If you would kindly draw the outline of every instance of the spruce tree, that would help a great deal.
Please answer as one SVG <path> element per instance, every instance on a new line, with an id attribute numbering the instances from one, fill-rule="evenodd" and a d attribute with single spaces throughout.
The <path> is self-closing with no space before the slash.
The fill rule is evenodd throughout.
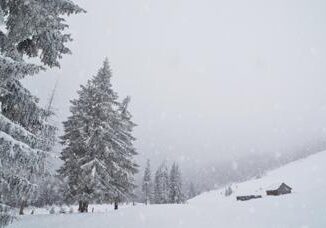
<path id="1" fill-rule="evenodd" d="M 157 204 L 161 204 L 162 202 L 162 174 L 160 169 L 157 169 L 156 173 L 155 171 L 154 186 L 154 203 Z"/>
<path id="2" fill-rule="evenodd" d="M 231 186 L 227 186 L 225 189 L 224 195 L 227 197 L 231 195 L 232 195 L 233 191 Z"/>
<path id="3" fill-rule="evenodd" d="M 175 203 L 179 204 L 184 202 L 184 194 L 182 188 L 182 182 L 181 173 L 179 169 L 179 167 L 177 163 L 173 163 L 172 168 L 171 166 L 169 185 L 169 202 L 171 203 Z"/>
<path id="4" fill-rule="evenodd" d="M 133 181 L 133 176 L 137 171 L 137 166 L 133 160 L 133 157 L 136 153 L 133 143 L 134 139 L 131 134 L 132 129 L 135 125 L 131 120 L 131 116 L 128 110 L 129 97 L 119 104 L 117 94 L 113 91 L 111 83 L 111 73 L 108 61 L 106 59 L 95 77 L 88 81 L 86 85 L 81 87 L 78 92 L 79 98 L 71 101 L 72 105 L 71 110 L 72 114 L 64 124 L 64 134 L 61 138 L 65 147 L 61 155 L 61 159 L 65 162 L 58 172 L 67 180 L 67 187 L 66 196 L 71 202 L 78 201 L 80 212 L 87 212 L 89 202 L 113 202 L 117 205 L 118 202 L 127 198 L 131 197 L 134 186 Z"/>
<path id="5" fill-rule="evenodd" d="M 162 184 L 163 188 L 162 186 L 163 192 L 162 190 L 163 202 L 164 204 L 169 202 L 169 173 L 168 168 L 164 162 L 164 164 L 162 170 Z"/>
<path id="6" fill-rule="evenodd" d="M 142 189 L 144 201 L 145 204 L 151 203 L 152 199 L 152 191 L 153 183 L 152 185 L 151 175 L 150 160 L 148 159 L 146 163 L 146 165 L 144 173 L 143 181 L 142 185 Z"/>
<path id="7" fill-rule="evenodd" d="M 163 162 L 158 169 L 155 174 L 154 193 L 154 202 L 157 204 L 165 204 L 169 202 L 169 176 L 168 169 L 165 162 Z"/>
<path id="8" fill-rule="evenodd" d="M 191 199 L 195 197 L 197 194 L 197 192 L 193 183 L 194 182 L 190 182 L 189 186 L 187 199 Z"/>
<path id="9" fill-rule="evenodd" d="M 33 202 L 31 204 L 38 207 L 43 207 L 47 205 L 55 205 L 53 204 L 59 205 L 64 203 L 61 190 L 63 186 L 63 184 L 61 180 L 60 180 L 58 176 L 48 173 L 46 173 L 45 177 L 42 181 L 42 182 L 38 191 L 38 195 L 37 199 Z"/>
<path id="10" fill-rule="evenodd" d="M 36 193 L 40 177 L 44 171 L 44 159 L 51 146 L 48 139 L 48 134 L 52 135 L 56 128 L 48 123 L 47 119 L 52 113 L 40 107 L 38 98 L 32 95 L 23 85 L 20 80 L 29 75 L 33 75 L 48 67 L 59 66 L 59 58 L 71 52 L 64 44 L 71 40 L 70 35 L 64 32 L 69 27 L 62 16 L 84 11 L 70 0 L 52 0 L 48 1 L 38 0 L 23 0 L 19 1 L 5 0 L 0 0 L 0 184 L 0 207 L 6 208 L 21 205 L 21 214 L 28 200 Z M 37 58 L 41 61 L 39 65 L 34 64 L 35 61 L 28 62 L 28 57 Z M 0 212 L 8 210 L 0 208 Z"/>
<path id="11" fill-rule="evenodd" d="M 131 121 L 132 116 L 128 110 L 128 107 L 130 102 L 130 98 L 128 95 L 122 102 L 121 104 L 118 104 L 118 120 L 116 124 L 115 123 L 115 128 L 117 139 L 114 145 L 115 157 L 112 159 L 116 162 L 120 164 L 120 168 L 118 168 L 114 175 L 115 179 L 115 184 L 119 187 L 119 191 L 114 193 L 114 197 L 115 209 L 118 209 L 118 202 L 127 200 L 134 199 L 134 190 L 136 187 L 134 178 L 134 174 L 138 172 L 138 165 L 134 162 L 134 157 L 137 153 L 133 145 L 135 139 L 132 135 L 133 128 L 137 125 Z"/>

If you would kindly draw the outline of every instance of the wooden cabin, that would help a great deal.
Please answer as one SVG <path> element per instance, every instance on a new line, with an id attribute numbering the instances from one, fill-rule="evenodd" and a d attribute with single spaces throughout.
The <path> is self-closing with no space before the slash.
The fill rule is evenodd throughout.
<path id="1" fill-rule="evenodd" d="M 292 188 L 284 183 L 282 183 L 277 189 L 271 190 L 267 190 L 266 193 L 268 195 L 272 195 L 276 196 L 280 195 L 287 194 L 291 193 Z"/>
<path id="2" fill-rule="evenodd" d="M 237 196 L 236 199 L 241 201 L 245 201 L 253 199 L 262 198 L 262 196 L 260 195 L 246 195 L 244 196 Z"/>

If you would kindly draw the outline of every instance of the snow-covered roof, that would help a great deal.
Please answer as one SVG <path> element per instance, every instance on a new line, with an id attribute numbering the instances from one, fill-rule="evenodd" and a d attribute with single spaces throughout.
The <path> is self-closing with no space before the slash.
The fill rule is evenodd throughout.
<path id="1" fill-rule="evenodd" d="M 267 190 L 275 190 L 279 188 L 282 184 L 286 184 L 283 182 L 277 182 L 273 183 L 267 186 L 266 189 Z"/>

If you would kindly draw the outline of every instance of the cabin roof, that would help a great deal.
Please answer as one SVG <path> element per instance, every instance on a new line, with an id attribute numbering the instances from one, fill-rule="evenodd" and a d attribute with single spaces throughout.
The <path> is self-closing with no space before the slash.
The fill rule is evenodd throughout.
<path id="1" fill-rule="evenodd" d="M 279 181 L 278 183 L 274 183 L 274 184 L 268 186 L 267 189 L 268 190 L 278 190 L 283 188 L 287 188 L 291 190 L 292 188 L 288 185 L 283 182 L 280 183 Z"/>
<path id="2" fill-rule="evenodd" d="M 287 188 L 291 190 L 292 188 L 284 183 L 282 183 L 279 187 L 278 189 L 285 188 Z"/>

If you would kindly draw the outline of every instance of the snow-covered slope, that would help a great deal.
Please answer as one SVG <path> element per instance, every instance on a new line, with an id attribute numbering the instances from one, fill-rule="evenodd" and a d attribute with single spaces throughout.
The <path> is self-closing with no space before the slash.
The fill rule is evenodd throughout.
<path id="1" fill-rule="evenodd" d="M 67 227 L 76 228 L 89 227 L 100 228 L 104 227 L 125 228 L 133 227 L 164 228 L 184 227 L 185 228 L 204 227 L 241 228 L 245 227 L 256 228 L 280 227 L 299 228 L 322 228 L 326 227 L 326 151 L 325 151 L 287 165 L 269 173 L 262 178 L 232 185 L 234 191 L 231 196 L 225 198 L 223 189 L 204 193 L 194 198 L 184 205 L 152 205 L 148 206 L 142 205 L 126 207 L 116 211 L 110 211 L 102 213 L 54 215 L 31 215 L 23 217 L 17 222 L 10 227 L 38 228 L 52 228 Z M 293 193 L 281 196 L 266 196 L 264 191 L 271 186 L 284 182 L 293 188 Z M 263 198 L 246 201 L 236 201 L 235 196 L 243 194 L 263 194 Z"/>
<path id="2" fill-rule="evenodd" d="M 306 196 L 318 195 L 318 193 L 326 193 L 326 151 L 324 151 L 300 160 L 288 164 L 282 167 L 268 173 L 263 177 L 259 179 L 255 179 L 240 183 L 233 184 L 232 186 L 233 194 L 229 197 L 233 200 L 235 195 L 240 195 L 255 194 L 261 195 L 268 200 L 265 190 L 276 188 L 283 182 L 293 188 L 292 190 L 293 194 L 279 197 L 275 197 L 282 199 L 285 197 L 300 199 Z M 219 195 L 224 195 L 224 189 L 220 189 L 222 190 L 207 192 L 202 194 L 189 201 L 192 203 L 203 203 L 210 201 L 218 195 L 218 198 L 226 198 Z M 273 200 L 276 199 L 272 197 Z"/>

